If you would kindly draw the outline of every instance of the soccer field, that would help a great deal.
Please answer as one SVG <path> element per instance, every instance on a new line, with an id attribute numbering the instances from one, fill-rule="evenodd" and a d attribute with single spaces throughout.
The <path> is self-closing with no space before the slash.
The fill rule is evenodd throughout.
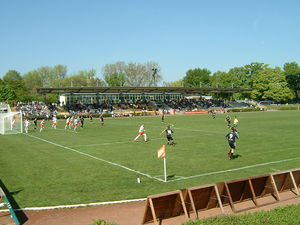
<path id="1" fill-rule="evenodd" d="M 142 117 L 105 119 L 105 125 L 101 126 L 100 121 L 95 118 L 92 122 L 86 119 L 84 129 L 78 128 L 77 132 L 64 129 L 65 121 L 59 121 L 58 129 L 50 128 L 50 123 L 41 133 L 33 130 L 33 124 L 28 134 L 8 135 L 0 136 L 0 178 L 21 207 L 49 206 L 144 198 L 149 195 L 238 178 L 296 168 L 300 168 L 300 140 L 299 136 L 300 120 L 300 111 L 280 111 L 276 112 L 230 113 L 231 118 L 236 115 L 239 120 L 238 130 L 241 138 L 237 140 L 236 154 L 242 155 L 234 160 L 228 160 L 227 155 L 229 148 L 225 135 L 229 131 L 224 120 L 226 114 L 218 114 L 215 120 L 209 115 L 167 116 L 163 124 L 160 117 Z M 157 149 L 166 143 L 166 136 L 159 133 L 169 124 L 173 124 L 174 138 L 177 146 L 167 146 L 167 171 L 169 178 L 167 183 L 163 182 L 163 159 L 157 159 Z M 137 134 L 139 126 L 143 123 L 150 141 L 145 143 L 141 136 L 136 142 L 132 141 Z M 141 183 L 136 183 L 139 176 Z"/>

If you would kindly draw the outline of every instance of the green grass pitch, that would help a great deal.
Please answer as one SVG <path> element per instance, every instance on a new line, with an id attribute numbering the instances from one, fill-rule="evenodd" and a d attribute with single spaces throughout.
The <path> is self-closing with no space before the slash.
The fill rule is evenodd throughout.
<path id="1" fill-rule="evenodd" d="M 225 135 L 229 132 L 224 119 L 226 114 L 218 114 L 215 120 L 210 115 L 168 116 L 163 124 L 160 117 L 141 117 L 105 119 L 105 125 L 101 126 L 100 120 L 94 118 L 92 122 L 86 119 L 84 130 L 79 127 L 76 133 L 70 130 L 64 130 L 65 121 L 59 121 L 58 129 L 54 130 L 49 123 L 43 132 L 34 131 L 32 124 L 29 134 L 9 135 L 0 136 L 0 178 L 21 207 L 49 206 L 144 198 L 149 195 L 228 180 L 296 168 L 300 168 L 300 140 L 299 136 L 300 122 L 300 111 L 280 111 L 276 112 L 230 113 L 231 118 L 235 115 L 239 118 L 238 130 L 241 138 L 237 141 L 237 153 L 242 156 L 232 160 L 228 160 L 227 155 L 229 148 Z M 176 146 L 167 146 L 167 171 L 169 178 L 167 183 L 163 182 L 163 159 L 157 159 L 157 149 L 167 142 L 165 135 L 159 135 L 167 124 L 174 124 L 173 128 Z M 137 134 L 138 128 L 143 122 L 150 141 L 145 143 L 141 136 L 136 142 L 132 141 Z M 136 183 L 139 176 L 141 183 Z"/>

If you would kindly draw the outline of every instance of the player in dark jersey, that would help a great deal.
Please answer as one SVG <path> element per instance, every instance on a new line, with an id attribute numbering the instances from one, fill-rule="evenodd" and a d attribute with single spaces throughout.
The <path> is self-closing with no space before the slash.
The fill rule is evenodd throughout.
<path id="1" fill-rule="evenodd" d="M 174 141 L 173 137 L 172 136 L 173 132 L 174 134 L 173 130 L 171 130 L 170 126 L 166 126 L 168 127 L 160 133 L 161 136 L 164 132 L 166 133 L 166 137 L 169 145 L 171 145 L 175 146 L 176 144 Z"/>
<path id="2" fill-rule="evenodd" d="M 229 160 L 232 160 L 236 146 L 236 140 L 234 139 L 238 138 L 239 140 L 239 136 L 235 128 L 233 127 L 232 127 L 230 132 L 225 136 L 227 138 L 229 146 L 230 146 L 230 151 L 228 153 Z"/>
<path id="3" fill-rule="evenodd" d="M 34 118 L 33 123 L 34 121 L 34 128 L 36 131 L 37 127 L 37 125 L 38 121 L 37 118 Z"/>
<path id="4" fill-rule="evenodd" d="M 83 128 L 84 124 L 84 118 L 85 117 L 81 116 L 80 117 L 81 128 Z"/>
<path id="5" fill-rule="evenodd" d="M 165 120 L 165 110 L 163 110 L 162 113 L 161 122 L 164 122 Z"/>
<path id="6" fill-rule="evenodd" d="M 227 127 L 230 128 L 231 126 L 231 118 L 228 114 L 225 119 L 225 120 L 227 123 Z"/>
<path id="7" fill-rule="evenodd" d="M 99 120 L 100 119 L 101 124 L 103 127 L 104 123 L 104 119 L 102 114 L 101 113 Z"/>

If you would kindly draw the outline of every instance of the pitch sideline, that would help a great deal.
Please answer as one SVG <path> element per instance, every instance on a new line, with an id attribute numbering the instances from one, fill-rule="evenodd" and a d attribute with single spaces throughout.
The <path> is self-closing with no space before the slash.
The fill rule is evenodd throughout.
<path id="1" fill-rule="evenodd" d="M 154 177 L 148 174 L 143 173 L 141 172 L 119 164 L 103 159 L 99 158 L 89 154 L 73 149 L 56 143 L 49 141 L 45 139 L 40 138 L 29 134 L 24 134 L 28 136 L 39 140 L 65 149 L 68 150 L 72 151 L 85 156 L 98 160 L 109 164 L 135 173 L 150 178 L 150 179 L 154 179 L 161 182 L 164 182 L 164 180 Z"/>
<path id="2" fill-rule="evenodd" d="M 229 172 L 232 172 L 246 169 L 263 166 L 273 164 L 285 162 L 300 159 L 300 157 L 296 157 L 294 158 L 287 159 L 276 161 L 274 161 L 263 163 L 251 165 L 237 168 L 225 170 L 212 172 L 201 174 L 185 177 L 180 177 L 180 178 L 168 181 L 168 182 L 172 182 L 182 180 L 190 179 L 198 177 L 213 175 L 218 174 Z"/>

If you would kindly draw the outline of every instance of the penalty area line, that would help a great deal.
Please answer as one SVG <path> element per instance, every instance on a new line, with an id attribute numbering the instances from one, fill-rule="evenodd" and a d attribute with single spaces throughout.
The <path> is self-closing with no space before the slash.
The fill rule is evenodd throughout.
<path id="1" fill-rule="evenodd" d="M 45 139 L 40 138 L 32 135 L 26 134 L 24 134 L 28 136 L 39 140 L 56 146 L 73 152 L 83 155 L 87 157 L 93 158 L 93 159 L 104 162 L 111 165 L 124 169 L 134 173 L 139 174 L 143 176 L 147 177 L 151 179 L 154 179 L 161 182 L 164 182 L 164 180 L 154 177 L 148 174 L 146 174 L 136 170 L 130 168 L 117 163 L 112 162 L 101 158 L 96 157 L 87 153 L 82 152 L 65 146 L 49 141 Z"/>
<path id="2" fill-rule="evenodd" d="M 300 159 L 300 157 L 295 157 L 297 158 L 283 159 L 285 160 L 274 161 L 263 163 L 246 166 L 232 169 L 224 170 L 220 171 L 216 171 L 202 174 L 194 175 L 195 176 L 184 177 L 168 181 L 168 182 L 172 182 L 176 181 L 189 179 L 206 176 L 212 175 L 225 173 L 228 172 L 232 172 L 246 169 L 263 166 L 267 165 L 280 163 Z"/>

